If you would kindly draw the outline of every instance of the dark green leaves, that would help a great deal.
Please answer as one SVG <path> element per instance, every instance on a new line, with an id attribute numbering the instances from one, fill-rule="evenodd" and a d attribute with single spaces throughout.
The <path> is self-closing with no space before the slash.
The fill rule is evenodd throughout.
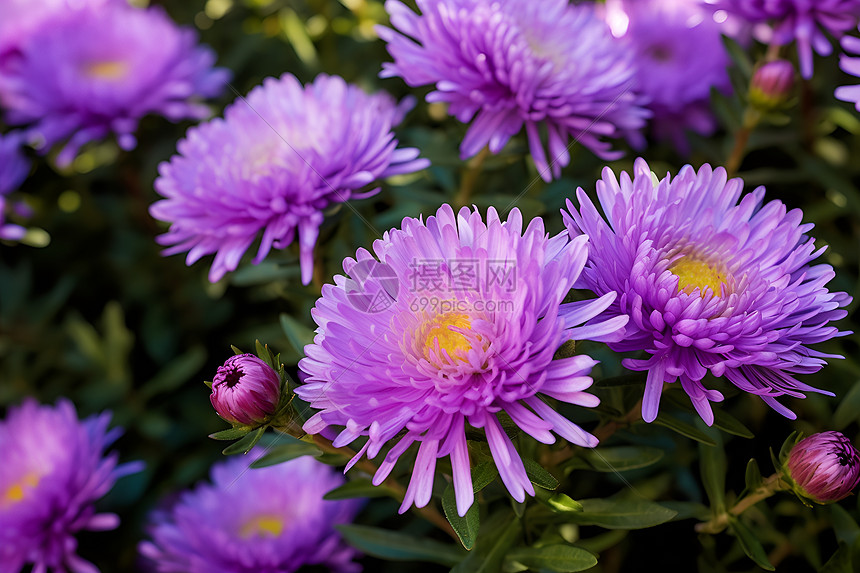
<path id="1" fill-rule="evenodd" d="M 392 490 L 384 485 L 374 486 L 370 479 L 354 479 L 330 491 L 324 495 L 324 499 L 329 500 L 338 500 L 365 497 L 369 498 L 390 496 L 396 493 Z"/>
<path id="2" fill-rule="evenodd" d="M 769 571 L 774 571 L 775 569 L 768 559 L 765 551 L 761 543 L 755 536 L 753 532 L 740 520 L 733 516 L 729 516 L 729 526 L 736 536 L 740 544 L 747 556 L 751 559 L 760 567 Z"/>
<path id="3" fill-rule="evenodd" d="M 256 444 L 260 439 L 265 431 L 265 427 L 261 427 L 247 434 L 241 439 L 228 446 L 222 450 L 222 454 L 227 455 L 231 455 L 239 453 L 247 454 Z"/>
<path id="4" fill-rule="evenodd" d="M 597 564 L 598 560 L 594 555 L 584 549 L 567 545 L 558 544 L 540 547 L 528 548 L 518 548 L 508 553 L 507 558 L 532 570 L 560 572 L 576 572 L 588 569 Z"/>
<path id="5" fill-rule="evenodd" d="M 260 468 L 275 465 L 300 457 L 308 455 L 319 456 L 323 453 L 315 444 L 284 436 L 289 442 L 272 447 L 266 454 L 251 464 L 251 468 Z"/>
<path id="6" fill-rule="evenodd" d="M 442 507 L 447 519 L 457 534 L 464 547 L 468 550 L 472 549 L 476 541 L 480 524 L 480 513 L 477 501 L 470 507 L 465 516 L 460 517 L 457 511 L 455 493 L 453 484 L 449 484 L 442 497 Z M 497 470 L 492 462 L 488 461 L 473 468 L 471 472 L 474 492 L 476 494 L 494 480 L 497 474 Z"/>
<path id="7" fill-rule="evenodd" d="M 445 544 L 425 538 L 417 538 L 410 535 L 378 528 L 352 524 L 335 526 L 349 544 L 367 554 L 384 559 L 403 561 L 427 561 L 451 567 L 460 562 L 466 553 L 455 545 Z"/>
<path id="8" fill-rule="evenodd" d="M 663 450 L 657 448 L 644 446 L 621 446 L 617 447 L 596 448 L 589 450 L 584 450 L 571 460 L 565 467 L 575 469 L 584 469 L 601 472 L 620 472 L 643 468 L 656 463 L 662 459 L 664 455 Z"/>
<path id="9" fill-rule="evenodd" d="M 686 437 L 707 445 L 712 446 L 716 445 L 716 442 L 706 434 L 692 425 L 682 421 L 665 413 L 661 413 L 653 422 L 669 429 Z"/>
<path id="10" fill-rule="evenodd" d="M 481 531 L 474 550 L 451 570 L 451 573 L 495 573 L 500 570 L 504 557 L 520 535 L 521 529 L 521 521 L 509 513 L 500 513 L 491 517 L 487 526 Z"/>
<path id="11" fill-rule="evenodd" d="M 610 529 L 638 529 L 650 527 L 669 521 L 676 515 L 675 511 L 662 506 L 654 502 L 644 499 L 584 499 L 580 501 L 583 508 L 582 512 L 573 512 L 567 515 L 569 522 L 584 525 L 594 525 Z"/>

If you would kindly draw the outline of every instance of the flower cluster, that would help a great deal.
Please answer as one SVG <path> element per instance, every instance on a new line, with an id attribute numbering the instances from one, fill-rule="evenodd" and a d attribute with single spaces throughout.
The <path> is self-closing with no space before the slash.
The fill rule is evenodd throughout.
<path id="1" fill-rule="evenodd" d="M 496 154 L 525 127 L 532 158 L 541 177 L 548 181 L 570 162 L 570 138 L 604 158 L 620 156 L 604 138 L 620 137 L 643 126 L 648 113 L 642 106 L 643 101 L 634 91 L 633 53 L 612 38 L 608 28 L 590 4 L 570 5 L 567 0 L 509 0 L 503 3 L 490 0 L 419 0 L 420 16 L 397 0 L 388 0 L 385 5 L 394 28 L 377 28 L 395 62 L 383 64 L 382 77 L 400 76 L 409 86 L 434 85 L 426 100 L 449 104 L 448 113 L 470 126 L 460 148 L 462 158 L 470 157 L 486 146 Z M 541 129 L 546 131 L 548 156 L 541 138 Z"/>
<path id="2" fill-rule="evenodd" d="M 568 339 L 613 339 L 621 335 L 626 316 L 586 323 L 615 300 L 612 292 L 599 299 L 561 305 L 589 255 L 585 236 L 570 240 L 563 234 L 548 239 L 541 219 L 535 219 L 524 229 L 521 214 L 515 208 L 504 223 L 491 207 L 485 223 L 478 212 L 464 208 L 457 214 L 446 204 L 425 221 L 409 218 L 374 244 L 376 258 L 363 248 L 344 262 L 344 271 L 352 277 L 336 276 L 334 285 L 326 285 L 312 315 L 319 327 L 313 344 L 305 348 L 306 357 L 299 364 L 307 379 L 295 392 L 319 411 L 304 424 L 305 431 L 316 434 L 333 425 L 346 427 L 333 442 L 338 448 L 366 435 L 368 439 L 349 466 L 365 454 L 374 459 L 387 443 L 402 435 L 385 456 L 373 480 L 376 485 L 385 480 L 402 454 L 415 442 L 421 443 L 401 511 L 413 504 L 422 508 L 431 498 L 437 457 L 450 456 L 458 512 L 463 516 L 474 501 L 465 427 L 483 428 L 502 480 L 515 499 L 535 494 L 516 448 L 503 430 L 498 415 L 504 413 L 523 431 L 543 443 L 554 443 L 552 431 L 575 444 L 593 448 L 598 440 L 549 406 L 547 398 L 592 408 L 600 402 L 586 391 L 593 382 L 588 375 L 595 361 L 583 354 L 553 361 L 554 352 Z M 368 306 L 365 300 L 386 297 L 387 305 Z M 439 304 L 423 306 L 422 299 L 435 297 Z M 435 276 L 447 277 L 451 282 L 426 281 Z M 462 266 L 468 260 L 470 272 Z"/>
<path id="3" fill-rule="evenodd" d="M 137 9 L 119 1 L 104 0 L 79 7 L 55 6 L 33 24 L 27 33 L 16 37 L 15 46 L 0 57 L 0 102 L 5 109 L 5 118 L 8 124 L 27 126 L 29 139 L 46 151 L 60 143 L 63 147 L 57 158 L 59 165 L 67 165 L 74 159 L 82 145 L 115 133 L 122 148 L 127 150 L 136 147 L 135 132 L 140 119 L 151 112 L 175 121 L 188 118 L 200 119 L 209 115 L 208 107 L 196 100 L 220 94 L 230 74 L 225 70 L 212 68 L 215 57 L 211 50 L 198 46 L 193 30 L 179 28 L 160 8 Z M 38 12 L 28 3 L 25 13 L 32 14 Z"/>
<path id="4" fill-rule="evenodd" d="M 648 108 L 653 112 L 652 127 L 658 139 L 669 141 L 684 154 L 689 147 L 683 130 L 690 129 L 702 135 L 710 135 L 717 126 L 710 110 L 710 95 L 712 88 L 725 92 L 731 88 L 727 69 L 730 61 L 721 37 L 721 28 L 697 1 L 690 0 L 610 0 L 606 6 L 606 17 L 613 33 L 627 43 L 635 54 L 635 88 L 648 99 Z"/>
<path id="5" fill-rule="evenodd" d="M 757 34 L 763 42 L 784 45 L 796 41 L 802 77 L 809 79 L 812 75 L 813 69 L 813 50 L 824 57 L 832 53 L 832 47 L 826 33 L 838 37 L 857 26 L 860 15 L 860 0 L 707 0 L 715 9 L 723 10 L 748 22 L 755 27 Z"/>
<path id="6" fill-rule="evenodd" d="M 12 573 L 20 571 L 29 564 L 36 571 L 64 571 L 68 569 L 76 573 L 89 573 L 96 571 L 93 565 L 76 555 L 76 533 L 83 530 L 99 531 L 117 528 L 119 520 L 115 514 L 97 513 L 93 504 L 108 492 L 119 477 L 139 471 L 140 464 L 117 465 L 117 454 L 104 452 L 122 431 L 118 427 L 108 431 L 110 414 L 106 413 L 79 421 L 71 402 L 62 399 L 56 406 L 41 406 L 32 400 L 10 409 L 6 419 L 0 423 L 0 449 L 3 453 L 3 463 L 0 467 L 0 571 Z"/>
<path id="7" fill-rule="evenodd" d="M 165 254 L 188 251 L 188 265 L 209 254 L 216 253 L 208 278 L 214 282 L 236 268 L 242 256 L 262 231 L 262 237 L 254 263 L 262 261 L 272 248 L 286 248 L 298 234 L 303 283 L 310 283 L 313 267 L 313 253 L 325 207 L 348 199 L 372 196 L 378 189 L 360 193 L 355 192 L 380 178 L 417 171 L 430 165 L 415 148 L 398 148 L 392 130 L 412 105 L 409 99 L 399 105 L 386 94 L 369 95 L 339 77 L 322 75 L 304 88 L 295 77 L 286 74 L 278 80 L 271 78 L 225 109 L 225 117 L 193 128 L 178 145 L 179 154 L 160 166 L 156 189 L 165 199 L 151 206 L 153 217 L 171 223 L 170 231 L 158 238 L 161 244 L 170 245 Z"/>
<path id="8" fill-rule="evenodd" d="M 794 414 L 775 399 L 782 395 L 802 398 L 807 391 L 831 393 L 808 386 L 794 377 L 819 371 L 829 356 L 808 346 L 845 333 L 828 324 L 847 315 L 842 308 L 852 300 L 845 292 L 830 293 L 825 286 L 835 273 L 828 264 L 810 265 L 822 252 L 806 234 L 813 226 L 801 223 L 801 211 L 788 211 L 780 201 L 763 202 L 764 187 L 742 197 L 743 182 L 739 179 L 728 180 L 724 169 L 705 165 L 697 172 L 688 164 L 675 176 L 658 180 L 643 159 L 636 160 L 634 178 L 623 172 L 620 179 L 607 167 L 596 189 L 605 219 L 582 189 L 577 190 L 578 211 L 570 201 L 565 219 L 572 238 L 587 234 L 594 245 L 578 286 L 602 295 L 613 292 L 618 296 L 605 316 L 631 316 L 624 340 L 609 344 L 616 351 L 646 350 L 648 359 L 626 359 L 623 364 L 630 369 L 648 372 L 642 411 L 645 421 L 655 420 L 664 383 L 680 382 L 699 414 L 709 425 L 715 420 L 709 402 L 724 399 L 720 392 L 705 387 L 705 375 L 723 376 L 742 390 L 755 394 L 783 415 L 794 419 Z"/>
<path id="9" fill-rule="evenodd" d="M 362 569 L 351 561 L 357 552 L 343 544 L 333 525 L 351 522 L 362 504 L 358 500 L 326 501 L 321 498 L 325 493 L 343 484 L 344 479 L 331 469 L 308 456 L 261 469 L 248 469 L 249 459 L 240 457 L 214 465 L 211 471 L 211 483 L 203 483 L 183 495 L 174 505 L 152 514 L 151 539 L 140 544 L 140 553 L 152 562 L 153 570 L 162 573 L 256 573 L 265 572 L 290 573 L 304 566 L 321 565 L 332 571 L 351 573 Z M 261 451 L 253 450 L 253 459 L 259 458 Z"/>

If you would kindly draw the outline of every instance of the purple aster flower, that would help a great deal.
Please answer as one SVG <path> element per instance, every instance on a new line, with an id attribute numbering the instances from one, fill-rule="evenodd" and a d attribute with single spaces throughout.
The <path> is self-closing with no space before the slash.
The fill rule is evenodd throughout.
<path id="1" fill-rule="evenodd" d="M 339 77 L 322 75 L 305 88 L 289 73 L 278 80 L 271 78 L 225 109 L 225 117 L 190 129 L 178 146 L 179 154 L 160 166 L 156 189 L 166 199 L 151 205 L 151 216 L 171 223 L 171 229 L 157 240 L 167 246 L 166 255 L 188 251 L 187 264 L 191 265 L 205 255 L 216 253 L 208 278 L 214 282 L 236 268 L 242 256 L 262 231 L 262 237 L 254 263 L 262 261 L 273 247 L 286 248 L 298 233 L 301 256 L 302 282 L 307 285 L 312 278 L 313 250 L 323 218 L 323 210 L 332 204 L 375 194 L 378 189 L 362 193 L 355 192 L 377 179 L 420 170 L 430 165 L 415 148 L 398 148 L 392 131 L 413 104 L 409 99 L 398 105 L 388 94 L 369 95 Z"/>
<path id="2" fill-rule="evenodd" d="M 758 38 L 767 43 L 773 42 L 779 45 L 784 45 L 796 40 L 802 77 L 809 79 L 813 72 L 813 50 L 824 57 L 833 51 L 825 32 L 838 38 L 847 31 L 857 26 L 860 15 L 860 0 L 705 0 L 716 8 L 746 20 L 756 26 Z"/>
<path id="3" fill-rule="evenodd" d="M 821 505 L 841 500 L 850 495 L 860 481 L 860 455 L 846 436 L 836 431 L 827 431 L 812 435 L 798 442 L 791 450 L 786 464 L 787 476 L 793 484 L 794 491 L 803 498 L 809 499 Z"/>
<path id="4" fill-rule="evenodd" d="M 760 396 L 770 406 L 788 418 L 796 416 L 775 398 L 782 395 L 803 398 L 807 390 L 833 395 L 800 382 L 794 376 L 819 371 L 829 356 L 808 346 L 844 334 L 827 323 L 845 317 L 850 295 L 829 292 L 825 285 L 835 274 L 831 266 L 809 264 L 823 253 L 806 234 L 814 225 L 801 223 L 801 210 L 788 211 L 780 201 L 763 202 L 763 186 L 741 198 L 742 179 L 727 180 L 725 169 L 705 165 L 697 172 L 689 165 L 682 168 L 677 177 L 658 180 L 644 160 L 636 160 L 633 178 L 623 172 L 620 181 L 608 167 L 596 187 L 605 220 L 581 187 L 577 192 L 579 211 L 568 201 L 569 214 L 564 214 L 571 237 L 586 233 L 594 245 L 578 286 L 599 294 L 618 293 L 606 316 L 630 315 L 625 340 L 609 344 L 616 351 L 646 350 L 648 359 L 625 359 L 626 368 L 648 372 L 642 412 L 646 422 L 656 419 L 663 384 L 679 381 L 702 418 L 710 425 L 714 420 L 710 402 L 724 399 L 718 391 L 704 387 L 705 375 L 723 376 L 740 389 Z"/>
<path id="5" fill-rule="evenodd" d="M 846 36 L 842 38 L 841 44 L 843 49 L 846 53 L 840 54 L 840 67 L 846 73 L 856 77 L 860 77 L 860 57 L 852 57 L 848 55 L 860 56 L 860 38 L 853 36 Z M 847 101 L 855 104 L 856 109 L 860 112 L 860 85 L 851 85 L 836 88 L 835 93 L 835 97 L 843 101 Z"/>
<path id="6" fill-rule="evenodd" d="M 463 159 L 472 156 L 486 146 L 495 154 L 525 126 L 531 153 L 541 177 L 548 181 L 570 162 L 568 138 L 578 141 L 603 158 L 618 157 L 604 137 L 619 137 L 644 126 L 648 112 L 641 107 L 642 100 L 633 90 L 632 54 L 612 38 L 608 28 L 589 5 L 570 5 L 567 0 L 509 0 L 503 3 L 491 0 L 418 0 L 421 16 L 396 0 L 389 0 L 384 4 L 395 30 L 378 26 L 377 31 L 395 62 L 383 64 L 382 77 L 400 76 L 410 87 L 433 84 L 436 89 L 427 96 L 427 101 L 448 103 L 449 113 L 464 123 L 472 122 L 460 148 Z M 540 129 L 546 130 L 549 159 L 540 135 Z"/>
<path id="7" fill-rule="evenodd" d="M 6 419 L 0 423 L 0 449 L 3 453 L 3 462 L 0 466 L 0 573 L 17 573 L 30 563 L 35 571 L 71 571 L 75 573 L 92 573 L 98 569 L 77 555 L 75 533 L 84 530 L 97 531 L 115 529 L 120 519 L 114 514 L 96 513 L 94 503 L 108 492 L 119 477 L 140 471 L 140 464 L 134 463 L 117 466 L 117 453 L 104 454 L 106 450 L 122 431 L 118 428 L 108 430 L 110 414 L 106 413 L 79 421 L 73 403 L 61 399 L 56 406 L 41 406 L 33 400 L 28 400 L 19 406 L 10 408 Z"/>
<path id="8" fill-rule="evenodd" d="M 636 55 L 636 89 L 651 101 L 648 105 L 653 114 L 652 126 L 658 138 L 671 141 L 680 152 L 687 153 L 689 147 L 685 134 L 685 128 L 706 136 L 712 134 L 717 124 L 710 110 L 710 95 L 712 87 L 727 93 L 731 88 L 728 71 L 730 61 L 722 40 L 720 27 L 698 0 L 610 0 L 607 4 L 607 19 L 615 35 L 628 44 Z"/>
<path id="9" fill-rule="evenodd" d="M 253 354 L 242 354 L 231 357 L 219 368 L 213 380 L 210 401 L 217 412 L 225 421 L 246 425 L 260 425 L 275 412 L 280 398 L 281 380 L 277 372 L 265 362 Z"/>
<path id="10" fill-rule="evenodd" d="M 159 8 L 137 9 L 118 2 L 110 2 L 103 6 L 59 11 L 20 41 L 16 50 L 6 58 L 0 73 L 0 101 L 5 108 L 7 122 L 14 125 L 30 124 L 30 137 L 46 149 L 63 142 L 64 148 L 56 160 L 62 165 L 70 164 L 83 144 L 115 133 L 122 148 L 128 150 L 136 146 L 135 133 L 140 118 L 152 112 L 172 120 L 207 117 L 210 110 L 196 98 L 215 96 L 221 92 L 229 75 L 225 70 L 212 68 L 215 57 L 211 50 L 198 46 L 193 30 L 180 28 Z"/>
<path id="11" fill-rule="evenodd" d="M 163 573 L 290 573 L 306 565 L 321 565 L 330 570 L 348 573 L 361 570 L 360 566 L 352 561 L 357 552 L 343 544 L 333 525 L 351 522 L 362 504 L 359 500 L 326 501 L 322 499 L 324 494 L 344 483 L 344 479 L 334 470 L 310 457 L 302 457 L 278 465 L 250 470 L 248 456 L 232 458 L 212 466 L 210 483 L 199 484 L 194 490 L 185 492 L 175 505 L 168 510 L 154 512 L 149 541 L 140 544 L 140 553 L 154 563 L 152 571 Z M 258 448 L 252 453 L 253 459 L 261 455 Z"/>
<path id="12" fill-rule="evenodd" d="M 319 327 L 313 344 L 305 347 L 306 357 L 298 364 L 307 377 L 295 393 L 319 410 L 303 426 L 311 434 L 328 431 L 328 426 L 345 426 L 333 442 L 337 448 L 365 435 L 368 439 L 347 469 L 365 454 L 374 459 L 388 442 L 392 443 L 372 482 L 382 484 L 411 443 L 420 442 L 411 480 L 400 511 L 429 503 L 437 458 L 450 456 L 458 513 L 463 516 L 474 501 L 465 425 L 484 429 L 492 456 L 511 495 L 519 501 L 535 493 L 515 447 L 502 428 L 498 415 L 505 412 L 518 427 L 544 444 L 556 441 L 551 431 L 579 446 L 594 447 L 598 440 L 555 411 L 544 397 L 592 408 L 600 402 L 586 391 L 593 382 L 588 375 L 595 361 L 583 354 L 553 361 L 554 352 L 567 340 L 604 339 L 621 336 L 626 316 L 579 326 L 604 310 L 615 298 L 614 292 L 596 300 L 561 305 L 587 259 L 587 237 L 569 240 L 564 233 L 548 239 L 541 218 L 533 219 L 524 231 L 521 213 L 515 208 L 504 223 L 491 207 L 485 224 L 479 212 L 463 208 L 458 215 L 446 204 L 425 221 L 409 218 L 374 244 L 375 257 L 363 249 L 344 261 L 344 271 L 352 277 L 335 276 L 335 284 L 325 286 L 312 314 Z M 558 319 L 562 308 L 567 318 Z"/>

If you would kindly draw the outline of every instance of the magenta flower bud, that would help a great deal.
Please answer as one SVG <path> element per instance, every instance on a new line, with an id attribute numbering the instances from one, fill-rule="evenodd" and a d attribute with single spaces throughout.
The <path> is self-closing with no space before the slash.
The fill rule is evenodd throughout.
<path id="1" fill-rule="evenodd" d="M 793 65 L 787 60 L 779 59 L 765 63 L 755 71 L 750 85 L 749 100 L 752 105 L 760 110 L 767 111 L 780 107 L 788 101 L 794 88 L 795 72 Z"/>
<path id="2" fill-rule="evenodd" d="M 800 496 L 820 504 L 825 504 L 838 501 L 850 495 L 860 480 L 860 454 L 853 446 L 848 438 L 836 431 L 828 431 L 811 435 L 797 443 L 790 451 L 786 465 L 787 475 L 793 483 L 793 489 Z"/>
<path id="3" fill-rule="evenodd" d="M 251 426 L 259 425 L 266 422 L 269 417 L 275 413 L 280 397 L 280 378 L 277 372 L 263 360 L 252 354 L 242 354 L 231 357 L 219 368 L 213 380 L 210 400 L 217 413 L 228 422 Z"/>

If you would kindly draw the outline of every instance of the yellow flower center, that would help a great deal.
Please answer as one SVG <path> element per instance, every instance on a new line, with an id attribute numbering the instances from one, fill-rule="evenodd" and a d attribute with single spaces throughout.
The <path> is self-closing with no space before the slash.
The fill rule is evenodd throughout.
<path id="1" fill-rule="evenodd" d="M 448 328 L 452 326 L 463 329 L 471 329 L 471 323 L 468 315 L 456 313 L 445 313 L 436 316 L 426 323 L 423 329 L 426 333 L 424 343 L 424 352 L 429 361 L 438 342 L 439 349 L 446 351 L 450 359 L 465 361 L 466 354 L 472 347 L 469 341 L 464 335 Z"/>
<path id="2" fill-rule="evenodd" d="M 260 537 L 279 537 L 284 529 L 285 523 L 283 517 L 262 515 L 255 517 L 243 525 L 240 531 L 241 538 Z"/>
<path id="3" fill-rule="evenodd" d="M 727 274 L 702 260 L 688 256 L 684 256 L 670 266 L 669 270 L 679 278 L 678 285 L 679 292 L 683 291 L 690 294 L 698 287 L 700 295 L 704 297 L 705 289 L 709 287 L 715 296 L 721 296 L 721 285 L 727 283 Z"/>
<path id="4" fill-rule="evenodd" d="M 108 80 L 119 80 L 124 78 L 128 72 L 128 66 L 126 62 L 114 60 L 94 61 L 85 66 L 84 71 L 87 76 L 94 78 Z"/>
<path id="5" fill-rule="evenodd" d="M 7 488 L 0 497 L 0 507 L 14 504 L 21 501 L 25 498 L 28 489 L 34 488 L 38 485 L 40 478 L 36 473 L 30 472 Z"/>

